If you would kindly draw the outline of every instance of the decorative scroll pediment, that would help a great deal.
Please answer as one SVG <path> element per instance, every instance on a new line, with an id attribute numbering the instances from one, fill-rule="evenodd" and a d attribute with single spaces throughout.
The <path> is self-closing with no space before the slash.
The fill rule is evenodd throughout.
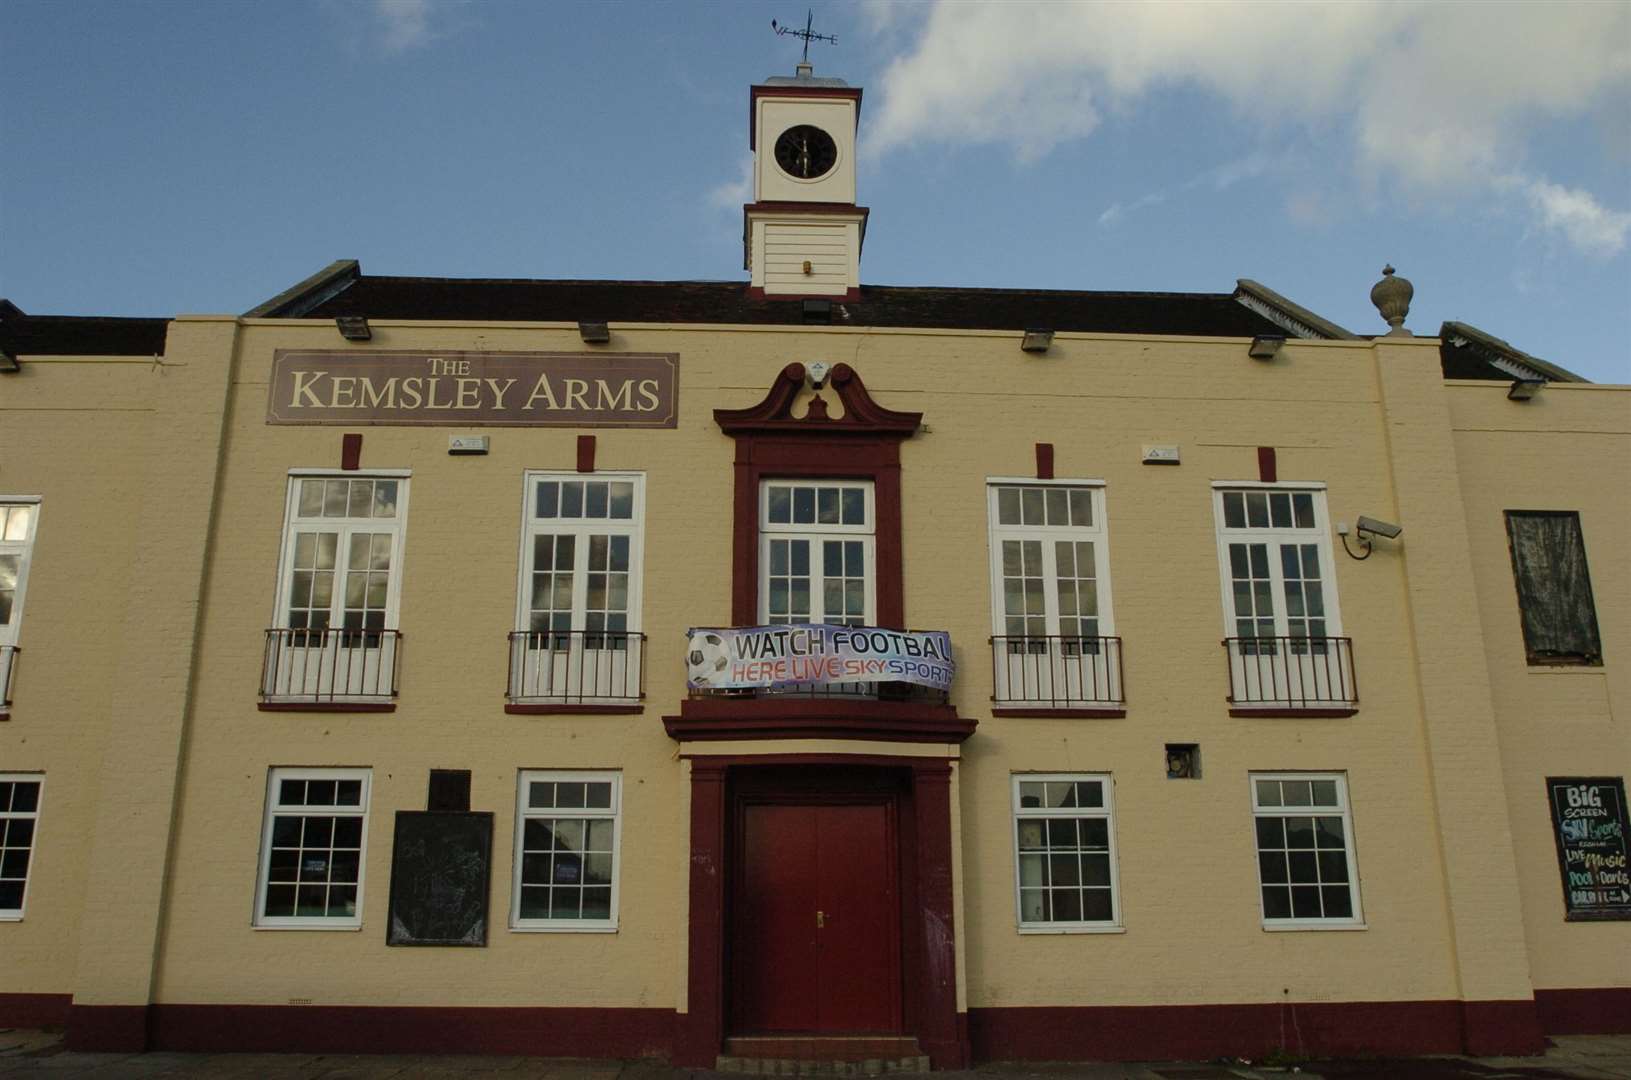
<path id="1" fill-rule="evenodd" d="M 847 364 L 841 362 L 832 368 L 827 382 L 842 404 L 844 416 L 836 419 L 829 416 L 827 403 L 819 392 L 811 399 L 804 417 L 793 417 L 791 409 L 806 380 L 806 368 L 795 361 L 782 369 L 761 402 L 745 409 L 715 409 L 714 418 L 724 432 L 733 436 L 761 433 L 791 433 L 886 436 L 900 438 L 910 437 L 921 424 L 922 413 L 889 410 L 874 401 L 858 374 Z"/>

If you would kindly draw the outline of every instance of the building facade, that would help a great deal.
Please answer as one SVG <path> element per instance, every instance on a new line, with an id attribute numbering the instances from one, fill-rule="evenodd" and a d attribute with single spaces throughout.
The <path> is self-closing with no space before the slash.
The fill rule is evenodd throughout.
<path id="1" fill-rule="evenodd" d="M 961 1065 L 975 1059 L 1537 1050 L 1545 1032 L 1628 1030 L 1631 950 L 1624 833 L 1631 569 L 1613 542 L 1631 526 L 1631 388 L 1592 385 L 1460 323 L 1433 337 L 1357 337 L 1252 281 L 1216 295 L 862 287 L 853 166 L 861 92 L 804 72 L 753 88 L 756 201 L 743 210 L 748 283 L 532 282 L 373 277 L 340 262 L 244 315 L 136 320 L 0 315 L 0 665 L 0 1024 L 64 1024 L 75 1047 L 430 1050 L 775 1059 L 816 1037 L 833 1053 Z M 948 635 L 955 676 L 932 660 Z"/>

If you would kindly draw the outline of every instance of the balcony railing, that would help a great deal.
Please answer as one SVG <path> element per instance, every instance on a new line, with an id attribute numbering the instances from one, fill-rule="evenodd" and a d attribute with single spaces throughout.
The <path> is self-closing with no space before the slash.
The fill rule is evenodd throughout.
<path id="1" fill-rule="evenodd" d="M 1073 709 L 1121 709 L 1125 704 L 1122 679 L 1121 638 L 1113 637 L 1049 636 L 992 636 L 993 703 L 1000 708 Z"/>
<path id="2" fill-rule="evenodd" d="M 1229 704 L 1238 711 L 1354 711 L 1358 702 L 1350 637 L 1282 637 L 1224 638 L 1230 681 Z"/>
<path id="3" fill-rule="evenodd" d="M 397 695 L 397 665 L 402 636 L 397 630 L 323 629 L 298 629 L 276 628 L 267 630 L 261 678 L 261 698 L 267 703 L 354 703 L 359 704 L 388 703 Z"/>
<path id="4" fill-rule="evenodd" d="M 644 634 L 621 631 L 517 631 L 509 634 L 508 700 L 515 704 L 557 704 L 623 706 L 636 705 L 644 698 Z"/>
<path id="5" fill-rule="evenodd" d="M 19 646 L 6 644 L 0 646 L 0 715 L 8 711 L 11 704 L 11 691 L 13 674 L 16 667 L 16 659 L 22 650 Z"/>

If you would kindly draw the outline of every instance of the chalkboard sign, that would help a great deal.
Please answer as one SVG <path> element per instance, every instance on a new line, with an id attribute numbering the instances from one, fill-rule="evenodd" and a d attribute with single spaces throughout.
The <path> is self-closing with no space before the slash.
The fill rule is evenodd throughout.
<path id="1" fill-rule="evenodd" d="M 1631 827 L 1628 821 L 1624 778 L 1567 778 L 1546 778 L 1565 901 L 1566 920 L 1631 920 L 1631 869 L 1628 865 L 1627 834 Z"/>
<path id="2" fill-rule="evenodd" d="M 493 820 L 491 812 L 463 812 L 397 811 L 393 851 L 387 945 L 485 946 L 486 941 Z"/>

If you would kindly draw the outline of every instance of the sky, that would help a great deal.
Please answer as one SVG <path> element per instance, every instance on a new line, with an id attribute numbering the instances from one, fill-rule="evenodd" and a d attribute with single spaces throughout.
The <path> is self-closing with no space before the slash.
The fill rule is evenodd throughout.
<path id="1" fill-rule="evenodd" d="M 364 274 L 510 278 L 741 280 L 741 204 L 749 199 L 748 86 L 792 72 L 802 45 L 770 29 L 805 17 L 839 40 L 810 46 L 816 72 L 864 87 L 857 182 L 871 214 L 861 270 L 864 284 L 1228 293 L 1249 277 L 1359 334 L 1386 331 L 1367 294 L 1387 262 L 1416 286 L 1408 328 L 1433 335 L 1444 320 L 1465 321 L 1598 382 L 1631 383 L 1631 2 L 1085 2 L 529 2 L 518 0 L 5 0 L 0 49 L 0 293 L 31 314 L 124 315 L 243 312 L 338 258 L 360 259 Z"/>

